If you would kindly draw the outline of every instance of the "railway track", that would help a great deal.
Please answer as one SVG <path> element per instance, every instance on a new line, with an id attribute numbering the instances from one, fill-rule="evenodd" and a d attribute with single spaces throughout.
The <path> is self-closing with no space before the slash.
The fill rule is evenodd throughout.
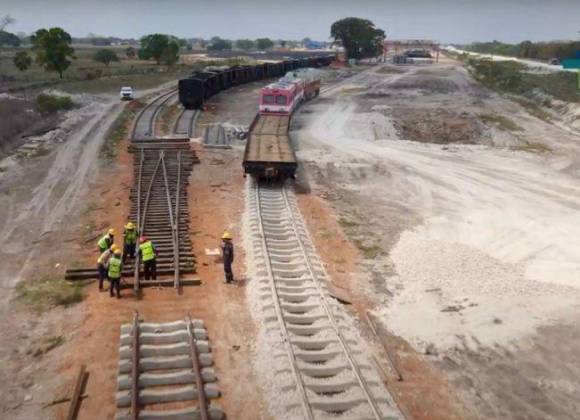
<path id="1" fill-rule="evenodd" d="M 216 375 L 212 368 L 213 360 L 206 330 L 202 320 L 192 320 L 189 316 L 180 321 L 158 324 L 140 322 L 139 315 L 136 311 L 132 323 L 121 326 L 116 403 L 118 408 L 117 419 L 162 419 L 166 420 L 190 418 L 205 420 L 219 420 L 224 418 L 225 414 L 220 406 L 209 401 L 220 396 L 216 381 Z"/>
<path id="2" fill-rule="evenodd" d="M 300 401 L 301 417 L 307 419 L 334 419 L 338 416 L 350 419 L 397 419 L 401 418 L 390 395 L 373 371 L 356 340 L 349 332 L 344 313 L 338 305 L 329 299 L 326 287 L 326 273 L 316 253 L 303 222 L 292 191 L 285 185 L 262 184 L 251 179 L 248 193 L 253 247 L 259 266 L 258 278 L 262 292 L 269 297 L 266 306 L 271 310 L 268 315 L 266 328 L 279 331 L 293 378 L 292 390 Z"/>
<path id="3" fill-rule="evenodd" d="M 156 129 L 156 122 L 160 112 L 164 105 L 172 99 L 175 99 L 177 92 L 176 88 L 156 97 L 147 104 L 137 115 L 133 124 L 131 132 L 131 138 L 135 140 L 152 139 L 156 137 L 155 131 Z"/>
<path id="4" fill-rule="evenodd" d="M 135 183 L 130 193 L 131 205 L 129 219 L 136 223 L 138 232 L 151 240 L 156 248 L 158 273 L 173 274 L 173 286 L 179 289 L 180 285 L 189 284 L 180 277 L 184 274 L 191 274 L 195 272 L 195 258 L 192 251 L 192 244 L 189 235 L 189 214 L 187 200 L 188 179 L 194 163 L 198 162 L 196 155 L 190 148 L 188 139 L 178 138 L 174 139 L 135 140 L 131 143 L 130 151 L 134 153 L 134 175 Z M 141 271 L 136 269 L 140 266 L 139 255 L 124 268 L 134 271 L 133 289 L 137 292 L 142 286 L 159 284 L 168 285 L 168 280 L 147 282 L 141 278 Z"/>
<path id="5" fill-rule="evenodd" d="M 196 124 L 201 112 L 198 110 L 192 110 L 184 109 L 176 120 L 173 131 L 177 135 L 184 135 L 190 138 L 194 136 Z"/>

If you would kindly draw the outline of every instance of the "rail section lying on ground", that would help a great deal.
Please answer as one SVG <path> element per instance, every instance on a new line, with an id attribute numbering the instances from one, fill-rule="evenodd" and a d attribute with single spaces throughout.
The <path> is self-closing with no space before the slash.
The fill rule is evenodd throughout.
<path id="1" fill-rule="evenodd" d="M 342 309 L 329 300 L 326 288 L 326 273 L 315 251 L 303 222 L 292 191 L 285 186 L 262 183 L 250 180 L 249 194 L 252 241 L 259 266 L 258 281 L 268 300 L 266 306 L 273 312 L 266 319 L 268 329 L 276 329 L 280 331 L 294 381 L 296 392 L 300 399 L 303 419 L 332 419 L 339 415 L 349 419 L 400 419 L 399 414 L 391 397 L 375 375 L 370 374 L 371 368 L 355 338 L 350 336 Z"/>
<path id="2" fill-rule="evenodd" d="M 205 420 L 209 419 L 216 420 L 225 418 L 224 410 L 215 403 L 210 403 L 210 399 L 219 397 L 220 393 L 217 385 L 215 371 L 211 368 L 213 360 L 206 330 L 202 320 L 193 320 L 189 317 L 183 320 L 168 323 L 156 324 L 141 322 L 136 311 L 132 324 L 122 325 L 121 331 L 116 402 L 118 408 L 117 419 L 152 419 L 175 420 L 188 418 Z"/>

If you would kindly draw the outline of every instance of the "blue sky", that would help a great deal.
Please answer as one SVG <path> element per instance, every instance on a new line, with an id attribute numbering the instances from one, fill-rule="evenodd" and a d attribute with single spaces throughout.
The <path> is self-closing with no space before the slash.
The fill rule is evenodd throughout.
<path id="1" fill-rule="evenodd" d="M 339 18 L 350 16 L 369 18 L 391 38 L 425 38 L 458 43 L 496 39 L 509 42 L 518 42 L 524 40 L 580 39 L 580 0 L 431 0 L 170 0 L 1 0 L 0 15 L 11 14 L 17 22 L 8 29 L 14 32 L 30 32 L 42 27 L 61 26 L 75 36 L 84 36 L 89 33 L 127 37 L 136 37 L 155 32 L 168 33 L 181 37 L 209 37 L 216 35 L 228 38 L 254 38 L 263 36 L 286 39 L 301 39 L 306 36 L 320 40 L 328 39 L 330 24 Z"/>

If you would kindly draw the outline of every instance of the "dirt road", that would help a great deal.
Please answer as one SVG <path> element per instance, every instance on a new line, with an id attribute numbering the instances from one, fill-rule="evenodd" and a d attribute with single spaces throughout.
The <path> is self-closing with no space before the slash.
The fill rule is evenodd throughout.
<path id="1" fill-rule="evenodd" d="M 573 395 L 580 389 L 576 367 L 579 361 L 580 342 L 567 326 L 577 321 L 580 315 L 580 245 L 572 239 L 580 235 L 577 217 L 580 204 L 578 177 L 579 136 L 557 124 L 551 124 L 529 115 L 519 106 L 479 87 L 457 63 L 446 60 L 428 67 L 397 67 L 370 72 L 302 109 L 294 122 L 300 158 L 308 165 L 300 183 L 331 202 L 341 226 L 364 257 L 366 281 L 361 283 L 386 326 L 436 365 L 444 369 L 459 390 L 471 418 L 570 418 L 580 410 Z"/>

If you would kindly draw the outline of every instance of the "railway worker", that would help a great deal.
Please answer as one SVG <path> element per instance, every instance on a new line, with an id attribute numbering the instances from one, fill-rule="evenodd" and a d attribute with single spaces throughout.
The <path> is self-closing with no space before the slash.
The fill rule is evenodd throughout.
<path id="1" fill-rule="evenodd" d="M 125 263 L 128 258 L 134 258 L 136 249 L 137 241 L 137 232 L 135 226 L 132 222 L 128 222 L 125 226 L 123 237 L 123 263 Z"/>
<path id="2" fill-rule="evenodd" d="M 117 246 L 112 255 L 109 259 L 107 267 L 108 269 L 107 273 L 110 284 L 110 297 L 117 296 L 115 297 L 120 298 L 120 283 L 122 272 L 122 262 L 121 251 Z"/>
<path id="3" fill-rule="evenodd" d="M 234 247 L 232 241 L 233 238 L 230 232 L 225 231 L 222 237 L 222 252 L 224 268 L 225 278 L 225 283 L 229 283 L 234 281 L 232 269 L 232 265 L 234 260 Z"/>
<path id="4" fill-rule="evenodd" d="M 144 272 L 145 280 L 150 280 L 148 279 L 156 280 L 156 251 L 154 246 L 150 240 L 144 236 L 140 237 L 139 253 L 140 257 L 143 262 L 144 266 Z"/>
<path id="5" fill-rule="evenodd" d="M 113 244 L 111 247 L 102 252 L 97 261 L 97 266 L 99 277 L 99 291 L 103 291 L 103 283 L 106 278 L 107 280 L 107 268 L 109 260 L 112 255 L 117 248 L 117 245 Z"/>
<path id="6" fill-rule="evenodd" d="M 113 245 L 114 241 L 115 230 L 111 228 L 110 228 L 104 236 L 100 238 L 98 242 L 98 246 L 100 253 L 102 253 Z"/>

